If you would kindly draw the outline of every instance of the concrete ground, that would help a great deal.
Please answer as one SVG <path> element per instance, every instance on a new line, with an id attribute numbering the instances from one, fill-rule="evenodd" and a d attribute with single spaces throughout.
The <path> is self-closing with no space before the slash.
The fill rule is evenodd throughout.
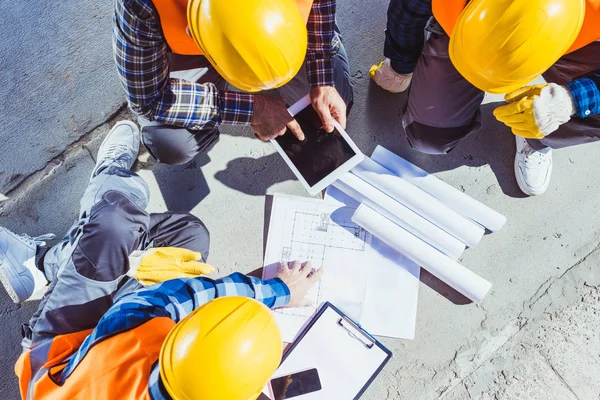
<path id="1" fill-rule="evenodd" d="M 486 236 L 479 247 L 466 252 L 461 262 L 495 284 L 490 294 L 480 304 L 464 304 L 446 288 L 424 274 L 420 295 L 416 340 L 382 339 L 395 356 L 362 398 L 371 400 L 394 399 L 600 399 L 600 205 L 597 186 L 600 169 L 598 145 L 582 146 L 555 152 L 554 176 L 548 193 L 538 198 L 524 198 L 513 179 L 514 139 L 508 130 L 493 119 L 491 112 L 499 98 L 488 97 L 483 107 L 484 128 L 446 156 L 429 157 L 410 150 L 400 124 L 404 95 L 389 95 L 368 81 L 369 66 L 381 59 L 387 1 L 372 0 L 367 8 L 360 0 L 340 1 L 338 19 L 349 55 L 356 99 L 347 130 L 366 155 L 380 143 L 506 215 L 509 223 L 498 233 Z M 77 215 L 78 202 L 94 163 L 96 148 L 112 124 L 120 118 L 129 118 L 111 59 L 110 42 L 111 3 L 94 0 L 75 4 L 66 2 L 49 7 L 40 2 L 0 3 L 0 82 L 1 121 L 0 184 L 0 224 L 18 232 L 63 234 Z M 182 167 L 157 166 L 140 172 L 152 187 L 151 211 L 190 211 L 202 219 L 212 232 L 211 262 L 217 269 L 215 277 L 234 271 L 250 272 L 261 265 L 264 240 L 265 195 L 277 192 L 307 195 L 270 145 L 255 140 L 249 129 L 223 128 L 220 142 L 207 154 Z M 6 373 L 0 381 L 0 399 L 18 399 L 17 382 L 11 369 L 19 353 L 20 327 L 36 309 L 35 302 L 17 306 L 0 293 L 0 362 Z"/>

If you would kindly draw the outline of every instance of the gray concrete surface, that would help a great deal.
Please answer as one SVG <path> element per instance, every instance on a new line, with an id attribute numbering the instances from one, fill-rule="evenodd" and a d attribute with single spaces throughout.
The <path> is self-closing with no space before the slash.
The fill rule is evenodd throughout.
<path id="1" fill-rule="evenodd" d="M 555 171 L 549 192 L 538 198 L 526 198 L 520 193 L 513 176 L 514 138 L 490 113 L 498 97 L 488 97 L 484 106 L 484 129 L 461 144 L 452 154 L 440 157 L 423 156 L 409 149 L 399 122 L 404 96 L 387 94 L 368 81 L 368 68 L 381 59 L 386 0 L 363 2 L 352 0 L 340 3 L 338 19 L 349 54 L 356 100 L 347 130 L 367 155 L 380 143 L 508 216 L 508 224 L 498 233 L 486 236 L 478 248 L 467 251 L 461 262 L 494 283 L 491 292 L 481 304 L 467 304 L 441 284 L 425 274 L 420 290 L 416 340 L 408 341 L 382 338 L 395 356 L 363 397 L 368 400 L 397 399 L 600 399 L 600 311 L 598 306 L 600 223 L 598 144 L 555 152 Z M 79 42 L 84 50 L 63 65 L 50 54 L 44 55 L 50 64 L 59 63 L 70 76 L 78 76 L 71 91 L 53 91 L 65 84 L 61 75 L 45 72 L 28 83 L 36 88 L 35 97 L 27 92 L 24 82 L 11 84 L 18 92 L 2 110 L 2 141 L 9 143 L 0 156 L 1 183 L 8 200 L 0 203 L 0 224 L 18 232 L 63 234 L 77 214 L 78 202 L 94 162 L 96 147 L 115 119 L 128 117 L 127 111 L 110 118 L 123 104 L 110 60 L 109 47 L 91 39 L 108 37 L 109 5 L 102 5 L 97 14 L 92 13 L 94 2 L 72 8 L 64 3 L 52 18 L 36 19 L 39 32 L 61 36 L 67 49 Z M 207 154 L 182 167 L 157 166 L 139 171 L 152 187 L 151 211 L 173 210 L 190 211 L 204 220 L 212 233 L 211 262 L 217 269 L 216 276 L 238 270 L 248 273 L 261 265 L 264 241 L 265 195 L 278 192 L 307 195 L 271 147 L 254 139 L 249 129 L 224 129 L 220 142 Z M 0 296 L 1 363 L 6 373 L 0 383 L 0 398 L 13 399 L 19 397 L 11 368 L 19 352 L 19 325 L 33 313 L 36 304 L 13 305 L 3 292 Z M 41 63 L 35 52 L 23 51 L 17 56 L 0 61 L 3 75 L 10 71 L 38 71 Z M 88 123 L 73 136 L 67 122 L 70 115 Z M 17 12 L 1 4 L 0 21 L 19 25 L 7 16 Z M 68 18 L 86 18 L 75 22 L 80 35 L 64 32 Z M 53 107 L 38 106 L 39 101 L 53 103 Z M 95 33 L 81 43 L 78 36 Z M 42 93 L 52 93 L 51 102 Z"/>

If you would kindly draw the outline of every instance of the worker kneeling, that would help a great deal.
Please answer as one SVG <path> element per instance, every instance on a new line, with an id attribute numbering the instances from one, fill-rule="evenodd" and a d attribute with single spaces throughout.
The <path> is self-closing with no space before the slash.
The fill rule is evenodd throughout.
<path id="1" fill-rule="evenodd" d="M 0 227 L 0 282 L 15 303 L 42 298 L 36 312 L 22 328 L 22 353 L 15 366 L 22 399 L 49 399 L 90 400 L 99 399 L 254 400 L 277 368 L 282 354 L 281 336 L 269 308 L 306 306 L 305 295 L 320 278 L 322 270 L 314 270 L 309 263 L 282 264 L 276 278 L 265 280 L 236 273 L 215 280 L 201 275 L 214 271 L 213 267 L 205 263 L 209 248 L 209 232 L 201 221 L 189 213 L 148 213 L 149 188 L 142 178 L 131 170 L 139 150 L 139 129 L 129 121 L 121 121 L 114 126 L 101 145 L 87 189 L 82 197 L 79 218 L 59 243 L 49 248 L 44 241 L 54 238 L 48 234 L 34 238 Z"/>
<path id="2" fill-rule="evenodd" d="M 336 0 L 116 0 L 113 32 L 114 56 L 129 105 L 142 127 L 142 141 L 153 157 L 163 164 L 184 164 L 198 154 L 207 152 L 218 139 L 221 124 L 251 125 L 257 138 L 267 141 L 283 134 L 289 129 L 300 140 L 305 139 L 301 127 L 287 112 L 287 107 L 308 94 L 327 132 L 333 132 L 335 120 L 345 127 L 347 108 L 352 103 L 353 95 L 347 58 L 335 21 Z M 259 92 L 276 89 L 281 98 Z"/>
<path id="3" fill-rule="evenodd" d="M 378 85 L 391 92 L 402 92 L 410 88 L 402 123 L 411 146 L 422 153 L 444 154 L 450 151 L 469 135 L 482 127 L 481 105 L 485 92 L 506 94 L 508 104 L 495 109 L 494 116 L 510 128 L 516 139 L 515 174 L 518 185 L 526 195 L 544 194 L 549 185 L 552 169 L 552 150 L 600 140 L 600 14 L 600 0 L 390 0 L 384 54 L 387 59 L 371 69 L 371 76 Z M 526 86 L 542 75 L 548 84 Z M 427 41 L 423 30 L 430 32 Z"/>

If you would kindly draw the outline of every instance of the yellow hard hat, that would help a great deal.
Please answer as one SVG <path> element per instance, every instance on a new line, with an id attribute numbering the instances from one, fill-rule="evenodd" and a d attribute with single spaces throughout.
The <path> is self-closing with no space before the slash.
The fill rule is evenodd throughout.
<path id="1" fill-rule="evenodd" d="M 189 30 L 192 37 L 219 74 L 235 87 L 250 92 L 277 88 L 290 81 L 299 71 L 304 61 L 307 49 L 307 29 L 294 0 L 190 0 L 187 9 Z"/>
<path id="2" fill-rule="evenodd" d="M 575 41 L 582 27 L 586 8 L 585 0 L 472 0 L 466 7 L 458 19 L 450 40 L 449 53 L 454 66 L 470 83 L 482 90 L 494 93 L 506 93 L 525 85 L 542 74 L 562 56 Z"/>
<path id="3" fill-rule="evenodd" d="M 243 297 L 222 297 L 209 302 L 196 310 L 176 325 L 169 334 L 162 345 L 159 361 L 161 379 L 166 389 L 174 400 L 252 400 L 256 399 L 280 363 L 282 352 L 282 343 L 280 331 L 269 309 L 255 300 Z"/>

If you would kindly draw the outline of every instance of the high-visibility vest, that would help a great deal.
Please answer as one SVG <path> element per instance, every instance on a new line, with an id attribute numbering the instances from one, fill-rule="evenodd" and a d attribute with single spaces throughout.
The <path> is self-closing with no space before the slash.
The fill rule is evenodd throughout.
<path id="1" fill-rule="evenodd" d="M 600 40 L 600 0 L 586 0 L 586 13 L 583 25 L 578 37 L 566 53 L 569 53 L 579 49 L 597 40 Z M 448 35 L 451 36 L 456 23 L 467 3 L 467 0 L 432 0 L 432 8 L 433 14 L 437 21 Z"/>
<path id="2" fill-rule="evenodd" d="M 172 52 L 176 54 L 189 55 L 202 55 L 202 52 L 191 37 L 187 34 L 187 8 L 188 0 L 152 0 L 154 6 L 158 12 L 164 37 Z M 305 22 L 307 22 L 313 4 L 313 0 L 295 0 L 300 13 Z"/>
<path id="3" fill-rule="evenodd" d="M 19 379 L 20 392 L 23 399 L 48 400 L 101 400 L 117 398 L 127 400 L 149 400 L 148 381 L 152 366 L 158 360 L 162 344 L 175 323 L 172 319 L 159 316 L 135 328 L 105 339 L 93 345 L 64 382 L 58 380 L 58 374 L 67 364 L 68 357 L 75 353 L 92 330 L 57 336 L 47 348 L 40 352 L 36 348 L 22 353 L 15 366 L 15 372 Z M 45 360 L 39 360 L 39 353 L 44 354 Z"/>

